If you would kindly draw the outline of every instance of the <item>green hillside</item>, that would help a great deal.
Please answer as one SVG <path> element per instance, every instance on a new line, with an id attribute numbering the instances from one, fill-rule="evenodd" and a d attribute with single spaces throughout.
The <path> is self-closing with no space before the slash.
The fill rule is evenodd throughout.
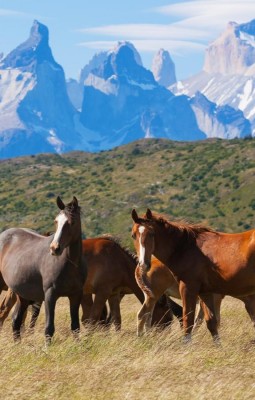
<path id="1" fill-rule="evenodd" d="M 0 230 L 15 226 L 29 227 L 42 232 L 54 230 L 53 219 L 58 211 L 54 200 L 58 194 L 68 203 L 74 194 L 79 200 L 83 210 L 83 231 L 87 237 L 94 236 L 107 232 L 117 234 L 126 244 L 130 244 L 129 232 L 132 224 L 130 213 L 133 206 L 142 214 L 148 206 L 153 210 L 164 213 L 175 219 L 186 219 L 192 222 L 203 222 L 221 231 L 242 231 L 255 227 L 255 140 L 234 140 L 230 141 L 214 140 L 188 143 L 172 142 L 167 140 L 147 139 L 108 151 L 98 153 L 72 152 L 61 156 L 45 154 L 7 160 L 0 162 Z"/>

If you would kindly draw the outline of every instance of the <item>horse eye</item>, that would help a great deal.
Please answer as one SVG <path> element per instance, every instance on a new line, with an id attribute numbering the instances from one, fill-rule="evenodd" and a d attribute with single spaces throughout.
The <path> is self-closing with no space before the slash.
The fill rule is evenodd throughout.
<path id="1" fill-rule="evenodd" d="M 134 240 L 136 238 L 136 234 L 134 233 L 133 232 L 131 236 Z"/>

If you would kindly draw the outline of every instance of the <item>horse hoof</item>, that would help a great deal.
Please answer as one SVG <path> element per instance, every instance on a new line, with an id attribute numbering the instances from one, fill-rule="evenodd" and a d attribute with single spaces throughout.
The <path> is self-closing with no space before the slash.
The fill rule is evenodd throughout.
<path id="1" fill-rule="evenodd" d="M 213 341 L 215 345 L 221 347 L 222 345 L 221 346 L 221 341 L 219 335 L 215 335 L 214 337 L 213 335 Z"/>
<path id="2" fill-rule="evenodd" d="M 188 334 L 184 336 L 182 340 L 183 344 L 187 344 L 191 343 L 192 340 L 191 335 L 192 334 Z"/>

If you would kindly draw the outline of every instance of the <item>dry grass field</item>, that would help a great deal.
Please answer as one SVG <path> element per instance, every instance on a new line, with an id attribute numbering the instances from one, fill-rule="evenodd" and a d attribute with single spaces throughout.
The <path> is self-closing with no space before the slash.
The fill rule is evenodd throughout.
<path id="1" fill-rule="evenodd" d="M 255 335 L 254 330 L 241 302 L 229 297 L 224 299 L 222 307 L 221 347 L 214 345 L 204 325 L 194 336 L 192 343 L 188 345 L 182 344 L 180 328 L 176 319 L 172 328 L 159 333 L 155 330 L 142 338 L 136 338 L 136 313 L 140 305 L 132 295 L 125 297 L 122 304 L 123 327 L 121 333 L 117 333 L 112 330 L 106 332 L 98 329 L 94 334 L 82 328 L 79 342 L 74 341 L 69 330 L 68 304 L 66 299 L 60 299 L 57 304 L 56 315 L 56 331 L 53 344 L 47 349 L 44 345 L 44 311 L 40 316 L 34 335 L 23 333 L 22 344 L 14 344 L 12 340 L 10 318 L 7 319 L 0 336 L 0 355 L 1 363 L 0 386 L 0 399 L 31 399 L 96 399 L 100 400 L 125 399 L 143 400 L 166 399 L 201 399 L 242 400 L 255 398 L 255 346 L 251 342 Z"/>

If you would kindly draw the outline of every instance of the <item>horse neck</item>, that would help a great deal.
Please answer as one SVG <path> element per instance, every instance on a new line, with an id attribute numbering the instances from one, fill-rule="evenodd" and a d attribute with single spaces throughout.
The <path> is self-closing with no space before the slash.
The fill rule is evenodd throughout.
<path id="1" fill-rule="evenodd" d="M 77 233 L 77 238 L 72 241 L 69 245 L 66 250 L 67 254 L 67 257 L 72 261 L 76 263 L 78 263 L 81 261 L 82 255 L 82 239 L 81 230 L 81 226 L 79 223 L 79 230 Z"/>
<path id="2" fill-rule="evenodd" d="M 186 230 L 180 229 L 177 227 L 172 226 L 170 229 L 165 231 L 163 237 L 157 245 L 158 252 L 157 250 L 154 255 L 162 262 L 167 265 L 173 263 L 175 259 L 180 257 L 185 249 L 193 242 L 191 238 Z"/>
<path id="3" fill-rule="evenodd" d="M 134 294 L 140 302 L 142 304 L 144 301 L 144 295 L 142 291 L 138 285 L 135 278 L 135 270 L 138 263 L 138 260 L 137 260 L 130 255 L 129 257 L 128 255 L 128 260 L 127 264 L 128 270 L 128 285 L 133 292 Z"/>

